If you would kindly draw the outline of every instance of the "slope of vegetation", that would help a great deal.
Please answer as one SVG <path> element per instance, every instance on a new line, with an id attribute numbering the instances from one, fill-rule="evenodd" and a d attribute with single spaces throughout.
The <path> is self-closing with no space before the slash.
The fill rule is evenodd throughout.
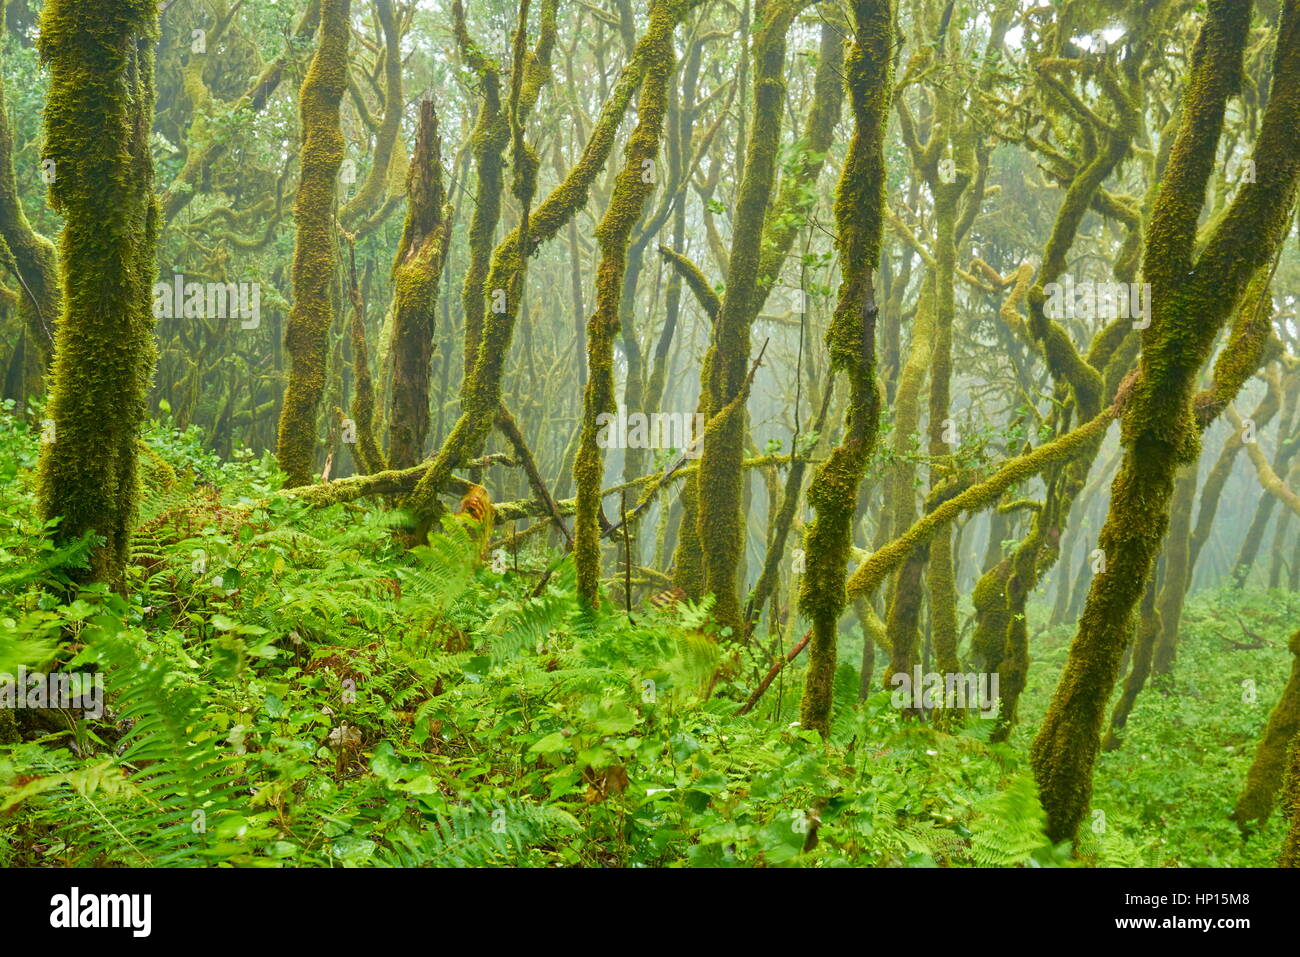
<path id="1" fill-rule="evenodd" d="M 357 504 L 307 510 L 275 493 L 282 480 L 271 458 L 244 451 L 225 462 L 204 449 L 196 432 L 155 420 L 145 438 L 158 467 L 136 535 L 125 596 L 90 587 L 64 603 L 48 597 L 78 556 L 52 557 L 32 520 L 10 520 L 0 530 L 2 665 L 12 670 L 70 633 L 61 656 L 107 674 L 110 702 L 102 720 L 54 713 L 43 735 L 0 750 L 0 861 L 9 866 L 233 863 L 239 865 L 995 866 L 1268 866 L 1281 835 L 1276 822 L 1245 843 L 1225 816 L 1287 657 L 1280 647 L 1246 655 L 1229 670 L 1213 622 L 1227 610 L 1210 597 L 1194 604 L 1186 648 L 1190 673 L 1216 673 L 1215 680 L 1144 697 L 1128 745 L 1099 768 L 1097 804 L 1107 817 L 1078 862 L 1042 837 L 1042 814 L 1020 749 L 988 742 L 994 720 L 976 718 L 954 735 L 902 721 L 883 690 L 857 708 L 858 671 L 839 665 L 829 747 L 797 725 L 799 673 L 793 666 L 744 717 L 735 714 L 752 690 L 752 653 L 711 633 L 707 604 L 586 617 L 577 598 L 571 563 L 535 548 L 522 551 L 499 572 L 481 558 L 477 524 L 452 520 L 428 545 L 405 554 L 392 545 L 393 513 Z M 10 410 L 0 417 L 0 453 L 5 515 L 30 515 L 37 437 Z M 1274 640 L 1284 635 L 1298 601 L 1282 591 L 1221 599 Z M 1041 711 L 1063 648 L 1058 630 L 1030 678 L 1027 712 Z M 1258 681 L 1259 701 L 1242 706 L 1242 681 Z M 555 570 L 540 595 L 532 584 L 546 566 Z M 723 658 L 734 676 L 710 684 Z"/>
<path id="2" fill-rule="evenodd" d="M 0 863 L 39 866 L 294 865 L 1300 867 L 1300 148 L 1300 0 L 0 0 Z"/>

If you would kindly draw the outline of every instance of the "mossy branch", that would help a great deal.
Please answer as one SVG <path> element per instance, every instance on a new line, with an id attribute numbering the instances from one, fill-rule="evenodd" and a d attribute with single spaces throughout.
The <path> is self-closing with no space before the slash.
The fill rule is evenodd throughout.
<path id="1" fill-rule="evenodd" d="M 721 309 L 721 300 L 717 293 L 710 285 L 696 264 L 684 254 L 673 250 L 666 246 L 660 244 L 659 251 L 664 260 L 670 264 L 692 292 L 711 322 L 715 322 Z"/>
<path id="2" fill-rule="evenodd" d="M 919 519 L 903 534 L 872 554 L 854 573 L 847 583 L 848 598 L 868 594 L 877 587 L 887 574 L 899 567 L 913 549 L 928 543 L 933 536 L 961 514 L 989 506 L 1010 488 L 1037 475 L 1050 465 L 1068 460 L 1102 435 L 1116 417 L 1116 409 L 1112 406 L 1088 422 L 1027 453 L 1005 462 L 991 475 Z"/>

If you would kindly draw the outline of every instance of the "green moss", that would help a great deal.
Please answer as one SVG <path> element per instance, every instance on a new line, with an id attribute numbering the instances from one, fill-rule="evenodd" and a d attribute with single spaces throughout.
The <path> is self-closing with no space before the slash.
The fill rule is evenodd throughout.
<path id="1" fill-rule="evenodd" d="M 892 83 L 893 9 L 890 0 L 860 0 L 853 4 L 854 43 L 846 62 L 847 83 L 854 119 L 854 131 L 836 193 L 835 212 L 842 278 L 826 340 L 832 368 L 848 378 L 849 398 L 844 438 L 814 474 L 807 500 L 816 513 L 804 539 L 808 566 L 801 582 L 800 609 L 812 624 L 808 669 L 801 706 L 802 727 L 828 734 L 837 649 L 838 622 L 847 601 L 845 585 L 859 485 L 876 442 L 881 399 L 876 377 L 875 333 L 878 314 L 872 274 L 879 262 L 885 193 L 884 133 Z"/>
<path id="2" fill-rule="evenodd" d="M 317 445 L 317 416 L 326 384 L 329 331 L 333 323 L 332 286 L 337 261 L 336 180 L 344 155 L 344 142 L 339 123 L 340 102 L 347 86 L 350 0 L 323 0 L 320 24 L 320 41 L 300 92 L 300 109 L 303 137 L 300 159 L 300 180 L 294 207 L 296 238 L 291 274 L 293 303 L 286 323 L 285 347 L 290 363 L 278 430 L 277 457 L 289 488 L 311 482 Z"/>
<path id="3" fill-rule="evenodd" d="M 975 614 L 975 622 L 971 648 L 976 664 L 984 671 L 996 671 L 1000 666 L 1005 645 L 1006 628 L 1010 613 L 1005 589 L 1013 571 L 1013 559 L 1009 556 L 1002 559 L 984 573 L 977 581 L 972 593 L 972 602 Z"/>
<path id="4" fill-rule="evenodd" d="M 1287 776 L 1287 783 L 1283 802 L 1283 806 L 1289 822 L 1289 827 L 1278 862 L 1278 867 L 1287 868 L 1300 868 L 1300 735 L 1296 736 L 1290 747 Z"/>
<path id="5" fill-rule="evenodd" d="M 63 287 L 47 416 L 54 422 L 54 441 L 43 446 L 38 475 L 39 508 L 44 518 L 61 518 L 56 537 L 67 541 L 93 529 L 104 541 L 92 554 L 90 577 L 117 584 L 127 557 L 137 501 L 137 442 L 155 357 L 151 293 L 158 222 L 148 135 L 154 106 L 153 57 L 158 6 L 151 0 L 50 0 L 42 11 L 39 50 L 51 77 L 45 112 L 45 156 L 56 164 L 49 202 L 66 222 L 58 243 Z"/>
<path id="6" fill-rule="evenodd" d="M 1235 805 L 1233 818 L 1241 828 L 1247 829 L 1256 824 L 1263 824 L 1273 811 L 1279 789 L 1282 785 L 1290 746 L 1300 731 L 1300 630 L 1290 638 L 1289 648 L 1294 657 L 1290 677 L 1270 715 L 1247 776 L 1244 788 Z"/>
<path id="7" fill-rule="evenodd" d="M 1233 317 L 1226 347 L 1216 356 L 1211 386 L 1194 396 L 1193 407 L 1198 427 L 1203 431 L 1217 418 L 1259 368 L 1278 354 L 1280 345 L 1273 331 L 1271 283 L 1273 271 L 1259 267 L 1250 281 Z"/>
<path id="8" fill-rule="evenodd" d="M 321 483 L 301 486 L 285 490 L 282 494 L 288 499 L 322 508 L 353 501 L 360 498 L 379 495 L 402 496 L 411 493 L 430 468 L 427 464 L 406 469 L 388 470 Z M 473 486 L 466 480 L 453 476 L 446 479 L 442 491 L 459 496 L 467 494 Z"/>
<path id="9" fill-rule="evenodd" d="M 543 0 L 539 21 L 538 41 L 534 49 L 528 57 L 520 88 L 517 106 L 517 113 L 520 121 L 526 119 L 536 104 L 542 89 L 551 77 L 550 61 L 557 34 L 557 18 L 558 0 Z"/>
<path id="10" fill-rule="evenodd" d="M 1095 577 L 1063 673 L 1030 754 L 1048 824 L 1047 835 L 1055 841 L 1073 839 L 1089 805 L 1102 721 L 1131 632 L 1132 614 L 1143 591 L 1167 529 L 1175 479 L 1180 466 L 1194 460 L 1200 448 L 1191 399 L 1197 373 L 1253 275 L 1272 258 L 1289 218 L 1300 162 L 1293 148 L 1294 129 L 1300 124 L 1300 5 L 1287 3 L 1282 12 L 1270 100 L 1261 124 L 1256 151 L 1257 179 L 1243 186 L 1196 258 L 1197 227 L 1222 128 L 1226 103 L 1239 87 L 1243 52 L 1249 27 L 1250 5 L 1222 1 L 1207 3 L 1207 15 L 1195 47 L 1178 130 L 1147 235 L 1143 277 L 1152 285 L 1152 322 L 1143 333 L 1141 362 L 1127 401 L 1122 430 L 1125 457 L 1112 486 L 1109 515 L 1099 538 L 1108 569 Z"/>
<path id="11" fill-rule="evenodd" d="M 605 461 L 604 451 L 597 443 L 599 415 L 615 412 L 613 357 L 614 340 L 619 331 L 619 315 L 631 233 L 654 189 L 654 177 L 644 176 L 645 164 L 657 162 L 667 102 L 667 87 L 674 68 L 673 32 L 686 6 L 679 0 L 655 0 L 651 7 L 647 38 L 653 38 L 653 45 L 643 49 L 649 60 L 637 106 L 638 122 L 625 147 L 624 165 L 617 177 L 607 209 L 597 226 L 596 235 L 600 256 L 597 268 L 596 308 L 586 327 L 588 380 L 584 395 L 580 441 L 573 468 L 577 494 L 574 553 L 580 600 L 593 607 L 599 598 L 600 554 L 599 517 Z"/>
<path id="12" fill-rule="evenodd" d="M 1005 462 L 991 475 L 938 506 L 869 557 L 857 568 L 847 584 L 849 596 L 865 595 L 875 590 L 887 575 L 901 565 L 913 549 L 929 542 L 936 533 L 964 512 L 988 507 L 1010 488 L 1037 475 L 1051 464 L 1069 460 L 1084 446 L 1102 436 L 1117 414 L 1117 408 L 1104 411 L 1092 420 L 1032 451 Z"/>
<path id="13" fill-rule="evenodd" d="M 721 309 L 721 299 L 700 270 L 688 257 L 669 248 L 661 245 L 659 250 L 665 261 L 672 265 L 677 274 L 686 282 L 710 321 L 715 322 Z"/>

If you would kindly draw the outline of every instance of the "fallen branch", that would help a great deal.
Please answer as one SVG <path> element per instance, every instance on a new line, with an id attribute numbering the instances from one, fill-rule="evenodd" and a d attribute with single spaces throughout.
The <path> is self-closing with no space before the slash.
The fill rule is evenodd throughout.
<path id="1" fill-rule="evenodd" d="M 282 490 L 278 496 L 322 507 L 374 495 L 406 495 L 413 491 L 430 467 L 429 462 L 406 469 L 386 471 Z M 552 521 L 546 503 L 529 499 L 495 503 L 494 508 L 498 523 L 532 517 L 547 516 L 547 525 Z M 661 487 L 680 480 L 698 469 L 698 462 L 667 473 L 652 473 L 613 486 L 602 491 L 602 497 L 653 483 L 656 491 Z M 789 463 L 790 455 L 775 454 L 754 457 L 743 461 L 742 467 L 748 469 Z M 474 484 L 454 474 L 448 478 L 441 490 L 446 495 L 464 496 Z M 482 467 L 493 464 L 519 464 L 499 456 L 487 456 L 467 463 L 465 467 Z M 562 499 L 553 503 L 560 516 L 574 514 L 576 499 Z M 602 535 L 607 535 L 618 529 L 612 525 Z M 628 518 L 635 517 L 639 513 L 632 511 Z"/>
<path id="2" fill-rule="evenodd" d="M 794 661 L 810 641 L 813 632 L 809 630 L 791 650 L 784 657 L 776 659 L 769 671 L 742 707 L 736 711 L 734 716 L 742 716 L 748 713 L 756 704 L 779 673 L 788 664 Z"/>

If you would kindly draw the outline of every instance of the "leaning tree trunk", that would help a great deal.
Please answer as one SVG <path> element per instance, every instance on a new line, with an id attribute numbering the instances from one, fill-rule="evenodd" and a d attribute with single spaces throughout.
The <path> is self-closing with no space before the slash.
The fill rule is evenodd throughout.
<path id="1" fill-rule="evenodd" d="M 1125 403 L 1122 436 L 1124 460 L 1113 484 L 1108 518 L 1099 538 L 1107 569 L 1094 578 L 1079 628 L 1054 696 L 1030 754 L 1052 841 L 1073 839 L 1088 808 L 1104 714 L 1131 631 L 1132 614 L 1146 584 L 1166 530 L 1176 473 L 1199 454 L 1199 436 L 1191 401 L 1196 376 L 1253 275 L 1268 264 L 1283 237 L 1293 203 L 1300 159 L 1291 142 L 1300 119 L 1300 0 L 1286 0 L 1281 16 L 1271 94 L 1255 147 L 1256 180 L 1244 184 L 1197 254 L 1197 225 L 1223 126 L 1226 103 L 1241 87 L 1243 53 L 1253 10 L 1249 0 L 1211 0 L 1193 53 L 1180 124 L 1145 242 L 1144 279 L 1151 284 L 1152 322 L 1143 333 L 1141 361 Z"/>
<path id="2" fill-rule="evenodd" d="M 1282 784 L 1288 755 L 1288 748 L 1300 731 L 1300 630 L 1290 638 L 1289 646 L 1293 656 L 1291 675 L 1269 717 L 1264 734 L 1257 747 L 1243 790 L 1236 803 L 1232 817 L 1243 831 L 1266 821 L 1273 809 L 1278 790 Z"/>
<path id="3" fill-rule="evenodd" d="M 92 550 L 88 576 L 98 581 L 119 582 L 126 560 L 137 501 L 137 446 L 155 357 L 151 300 L 158 219 L 149 142 L 155 94 L 153 52 L 158 14 L 155 0 L 49 0 L 42 11 L 39 50 L 51 76 L 45 111 L 45 157 L 52 175 L 49 201 L 65 222 L 59 245 L 62 280 L 62 309 L 55 336 L 55 357 L 38 489 L 41 516 L 60 519 L 56 537 L 66 541 L 94 532 L 104 540 Z"/>

